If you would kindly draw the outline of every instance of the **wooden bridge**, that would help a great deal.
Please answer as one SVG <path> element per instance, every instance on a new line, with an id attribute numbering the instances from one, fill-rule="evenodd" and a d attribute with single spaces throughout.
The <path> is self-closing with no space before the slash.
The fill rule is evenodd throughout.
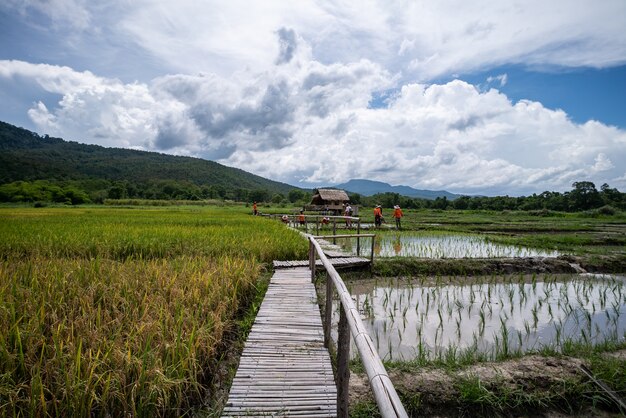
<path id="1" fill-rule="evenodd" d="M 354 338 L 382 417 L 407 417 L 406 413 L 363 325 L 358 311 L 345 285 L 319 243 L 314 237 L 308 236 L 310 243 L 309 259 L 307 267 L 294 267 L 277 270 L 271 279 L 267 292 L 245 346 L 236 375 L 233 381 L 226 406 L 223 411 L 223 417 L 279 416 L 322 417 L 348 417 L 348 398 L 350 333 Z M 341 303 L 338 334 L 336 367 L 334 371 L 329 353 L 333 287 L 337 292 Z M 318 262 L 327 271 L 325 319 L 323 324 L 317 302 L 317 295 L 313 281 Z"/>

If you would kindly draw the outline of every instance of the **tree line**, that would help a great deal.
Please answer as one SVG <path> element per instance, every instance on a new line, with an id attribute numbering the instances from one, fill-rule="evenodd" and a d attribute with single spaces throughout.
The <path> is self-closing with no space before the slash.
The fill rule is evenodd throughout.
<path id="1" fill-rule="evenodd" d="M 355 194 L 350 194 L 351 202 L 365 206 L 372 206 L 379 204 L 385 207 L 392 207 L 397 204 L 404 208 L 446 210 L 450 209 L 465 210 L 487 210 L 500 211 L 507 210 L 577 212 L 603 208 L 608 212 L 616 210 L 626 210 L 626 193 L 621 192 L 605 183 L 598 190 L 593 182 L 583 181 L 572 183 L 572 190 L 563 193 L 546 191 L 542 193 L 516 197 L 504 196 L 487 197 L 483 196 L 462 196 L 451 201 L 445 197 L 439 197 L 433 200 L 406 197 L 395 193 L 384 193 L 366 197 Z"/>
<path id="2" fill-rule="evenodd" d="M 190 181 L 162 180 L 139 182 L 92 179 L 63 181 L 48 180 L 18 181 L 0 185 L 0 202 L 53 202 L 67 204 L 102 203 L 107 199 L 182 200 L 198 201 L 211 199 L 226 200 L 241 202 L 259 202 L 290 205 L 301 205 L 308 204 L 312 194 L 306 190 L 294 189 L 285 194 L 265 189 L 230 188 L 220 185 L 198 185 Z M 603 208 L 608 211 L 614 210 L 626 210 L 626 194 L 604 183 L 598 191 L 594 183 L 588 181 L 574 182 L 572 190 L 564 193 L 547 191 L 543 193 L 517 197 L 503 196 L 488 197 L 484 196 L 462 196 L 451 201 L 445 197 L 439 197 L 434 200 L 407 197 L 396 193 L 385 193 L 368 196 L 350 194 L 351 203 L 367 207 L 372 207 L 379 204 L 386 208 L 396 205 L 409 209 L 472 210 L 503 210 L 575 212 Z"/>
<path id="3" fill-rule="evenodd" d="M 195 201 L 211 199 L 229 200 L 243 202 L 272 202 L 276 203 L 289 202 L 288 196 L 294 197 L 291 192 L 286 196 L 281 193 L 276 193 L 266 189 L 229 188 L 221 185 L 198 185 L 189 181 L 159 180 L 141 182 L 119 181 L 99 180 L 80 180 L 58 181 L 51 180 L 17 181 L 0 185 L 0 202 L 52 202 L 76 205 L 86 203 L 102 203 L 107 199 L 179 200 L 188 200 Z M 296 190 L 297 196 L 293 202 L 297 201 L 305 192 Z"/>

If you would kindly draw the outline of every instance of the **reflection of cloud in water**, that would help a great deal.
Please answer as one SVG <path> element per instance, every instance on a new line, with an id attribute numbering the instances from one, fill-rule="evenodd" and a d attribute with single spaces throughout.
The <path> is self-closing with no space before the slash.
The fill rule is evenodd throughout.
<path id="1" fill-rule="evenodd" d="M 518 246 L 508 245 L 489 242 L 483 237 L 470 235 L 420 234 L 412 235 L 405 233 L 401 234 L 382 234 L 377 236 L 374 245 L 374 253 L 376 257 L 407 256 L 427 258 L 487 258 L 510 257 L 557 257 L 559 252 L 554 251 L 534 249 Z M 341 243 L 346 249 L 356 252 L 356 240 L 348 240 Z M 363 238 L 361 242 L 361 248 L 367 249 L 371 248 L 370 238 Z"/>
<path id="2" fill-rule="evenodd" d="M 373 281 L 366 284 L 360 281 L 353 286 L 351 292 L 368 331 L 381 357 L 385 359 L 412 359 L 421 351 L 431 355 L 453 348 L 457 350 L 472 349 L 492 355 L 505 349 L 528 351 L 547 345 L 557 345 L 566 339 L 597 342 L 609 339 L 625 340 L 626 334 L 626 289 L 624 281 L 612 279 L 596 280 L 590 279 L 580 280 L 576 275 L 564 281 L 552 279 L 502 283 L 477 283 L 466 285 L 419 286 L 415 281 L 410 285 L 393 280 L 377 284 Z M 334 315 L 338 318 L 338 307 L 334 305 Z M 353 346 L 352 357 L 357 354 Z"/>

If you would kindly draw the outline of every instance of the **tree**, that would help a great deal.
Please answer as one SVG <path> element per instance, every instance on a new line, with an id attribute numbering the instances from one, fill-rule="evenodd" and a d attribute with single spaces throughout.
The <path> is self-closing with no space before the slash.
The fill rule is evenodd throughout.
<path id="1" fill-rule="evenodd" d="M 358 193 L 352 193 L 348 195 L 350 200 L 351 204 L 361 204 L 361 195 Z"/>
<path id="2" fill-rule="evenodd" d="M 443 210 L 447 209 L 450 203 L 445 195 L 442 197 L 438 197 L 434 200 L 432 204 L 432 208 L 437 209 L 443 209 Z"/>
<path id="3" fill-rule="evenodd" d="M 281 202 L 284 198 L 283 194 L 277 193 L 273 195 L 271 199 L 271 202 L 275 204 L 281 203 Z"/>
<path id="4" fill-rule="evenodd" d="M 297 201 L 304 200 L 307 198 L 307 193 L 301 190 L 297 189 L 291 189 L 288 194 L 288 198 L 291 203 L 296 203 Z"/>
<path id="5" fill-rule="evenodd" d="M 468 208 L 470 199 L 468 196 L 462 196 L 454 200 L 452 204 L 455 210 L 456 209 L 463 210 Z"/>
<path id="6" fill-rule="evenodd" d="M 569 193 L 570 206 L 574 211 L 581 210 L 588 210 L 594 208 L 600 207 L 603 203 L 602 199 L 593 182 L 585 181 L 580 182 L 574 182 L 571 186 L 575 188 Z"/>

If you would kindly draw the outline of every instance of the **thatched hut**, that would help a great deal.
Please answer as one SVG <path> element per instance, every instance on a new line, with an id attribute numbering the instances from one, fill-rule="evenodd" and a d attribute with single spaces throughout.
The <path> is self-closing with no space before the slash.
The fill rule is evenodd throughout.
<path id="1" fill-rule="evenodd" d="M 315 189 L 313 193 L 313 197 L 310 205 L 318 210 L 322 210 L 331 211 L 338 214 L 342 213 L 345 204 L 349 203 L 349 198 L 347 194 L 344 190 L 334 189 Z"/>

